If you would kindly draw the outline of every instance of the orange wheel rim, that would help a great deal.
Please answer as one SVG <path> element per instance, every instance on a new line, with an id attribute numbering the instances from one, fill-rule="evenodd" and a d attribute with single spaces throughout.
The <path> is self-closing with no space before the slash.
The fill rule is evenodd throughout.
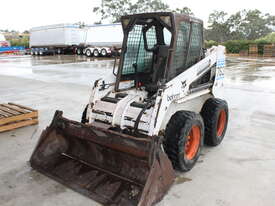
<path id="1" fill-rule="evenodd" d="M 219 115 L 217 127 L 217 135 L 218 137 L 222 136 L 223 133 L 225 128 L 226 122 L 226 114 L 225 110 L 221 110 Z"/>
<path id="2" fill-rule="evenodd" d="M 188 137 L 187 135 L 187 139 L 185 143 L 185 153 L 186 159 L 191 160 L 194 158 L 198 150 L 200 145 L 201 133 L 199 126 L 193 126 L 190 131 Z"/>

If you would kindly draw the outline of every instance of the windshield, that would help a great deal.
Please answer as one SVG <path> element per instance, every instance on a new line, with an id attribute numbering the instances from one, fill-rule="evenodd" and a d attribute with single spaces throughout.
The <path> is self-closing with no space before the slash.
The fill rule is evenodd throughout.
<path id="1" fill-rule="evenodd" d="M 122 73 L 122 75 L 133 74 L 136 72 L 134 71 L 141 72 L 149 72 L 151 68 L 152 62 L 152 58 L 153 52 L 149 51 L 146 50 L 144 41 L 142 29 L 144 27 L 141 25 L 135 25 L 128 35 L 127 47 L 127 51 L 125 55 L 124 63 Z M 148 41 L 148 46 L 153 47 L 157 42 L 156 35 L 156 31 L 154 26 L 152 26 L 146 33 L 147 43 Z"/>
<path id="2" fill-rule="evenodd" d="M 156 21 L 154 23 L 152 19 L 144 20 L 142 24 L 135 24 L 132 28 L 128 33 L 126 52 L 124 58 L 123 66 L 122 71 L 122 75 L 128 75 L 138 73 L 149 73 L 152 71 L 154 54 L 158 53 L 157 52 L 157 46 L 164 45 L 170 46 L 171 38 L 171 32 L 164 27 Z"/>

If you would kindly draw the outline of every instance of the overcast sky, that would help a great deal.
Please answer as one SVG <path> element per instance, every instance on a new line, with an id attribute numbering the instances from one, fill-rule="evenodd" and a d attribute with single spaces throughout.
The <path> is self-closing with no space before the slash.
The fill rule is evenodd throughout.
<path id="1" fill-rule="evenodd" d="M 100 5 L 101 0 L 2 0 L 0 3 L 0 29 L 11 29 L 23 31 L 31 28 L 32 27 L 52 24 L 61 23 L 74 23 L 79 21 L 91 24 L 100 19 L 92 12 L 92 7 Z M 187 6 L 194 12 L 196 17 L 200 18 L 207 23 L 209 13 L 210 13 L 214 10 L 223 10 L 230 14 L 243 9 L 253 9 L 257 8 L 263 12 L 269 13 L 275 15 L 275 0 L 231 0 L 227 1 L 223 0 L 162 0 L 169 4 L 171 8 L 182 7 Z"/>

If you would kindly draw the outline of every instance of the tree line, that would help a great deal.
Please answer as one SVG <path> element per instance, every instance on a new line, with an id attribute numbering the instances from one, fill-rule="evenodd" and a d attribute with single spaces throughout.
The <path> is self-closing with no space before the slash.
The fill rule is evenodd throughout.
<path id="1" fill-rule="evenodd" d="M 120 21 L 120 17 L 124 15 L 126 15 L 138 13 L 153 12 L 162 11 L 171 11 L 179 13 L 183 13 L 191 15 L 193 15 L 193 12 L 188 7 L 178 8 L 174 10 L 170 9 L 169 5 L 165 3 L 160 0 L 134 0 L 136 1 L 130 0 L 102 0 L 102 2 L 101 6 L 93 8 L 93 12 L 94 12 L 101 16 L 101 20 L 95 23 L 101 23 L 102 21 L 107 19 L 113 23 L 116 23 Z"/>
<path id="2" fill-rule="evenodd" d="M 256 9 L 252 10 L 243 10 L 239 11 L 234 14 L 230 15 L 223 11 L 213 11 L 209 16 L 207 28 L 205 28 L 205 39 L 214 41 L 219 43 L 224 42 L 231 40 L 252 40 L 260 38 L 265 36 L 275 30 L 275 16 L 267 13 L 263 13 Z M 129 0 L 102 0 L 101 6 L 93 8 L 93 12 L 95 12 L 101 16 L 101 20 L 96 23 L 100 23 L 104 20 L 108 20 L 114 23 L 119 22 L 121 16 L 131 14 L 148 12 L 165 11 L 171 11 L 190 15 L 194 15 L 190 8 L 187 7 L 179 8 L 172 10 L 167 3 L 166 5 L 162 0 L 135 0 L 137 1 Z"/>
<path id="3" fill-rule="evenodd" d="M 209 25 L 207 29 L 205 29 L 205 34 L 206 40 L 213 40 L 217 42 L 225 42 L 231 40 L 253 40 L 258 39 L 267 35 L 275 30 L 275 16 L 271 15 L 267 13 L 263 13 L 256 9 L 252 10 L 245 10 L 239 11 L 229 16 L 226 12 L 222 11 L 215 11 L 210 14 L 208 22 Z"/>

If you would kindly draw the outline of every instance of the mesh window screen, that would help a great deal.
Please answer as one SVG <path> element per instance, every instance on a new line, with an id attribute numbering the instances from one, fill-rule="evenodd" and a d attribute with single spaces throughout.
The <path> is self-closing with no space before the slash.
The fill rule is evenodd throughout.
<path id="1" fill-rule="evenodd" d="M 197 23 L 193 23 L 192 27 L 192 31 L 190 47 L 189 54 L 187 60 L 187 67 L 189 67 L 193 65 L 198 62 L 199 58 L 200 58 L 202 43 L 202 25 Z"/>
<path id="2" fill-rule="evenodd" d="M 190 23 L 186 22 L 181 22 L 179 25 L 179 27 L 177 39 L 175 52 L 174 57 L 173 65 L 172 67 L 174 75 L 176 75 L 184 70 L 184 66 L 185 62 L 187 49 L 188 41 L 190 30 Z"/>
<path id="3" fill-rule="evenodd" d="M 129 32 L 127 43 L 127 51 L 125 55 L 123 67 L 122 71 L 122 75 L 134 74 L 135 73 L 135 69 L 133 65 L 136 64 L 137 66 L 137 72 L 145 72 L 150 71 L 152 63 L 152 52 L 149 52 L 145 50 L 144 46 L 144 42 L 142 30 L 142 26 L 140 25 L 135 25 L 133 29 Z M 156 38 L 156 31 L 154 26 L 153 25 L 146 33 L 148 47 L 151 48 L 157 43 Z"/>

